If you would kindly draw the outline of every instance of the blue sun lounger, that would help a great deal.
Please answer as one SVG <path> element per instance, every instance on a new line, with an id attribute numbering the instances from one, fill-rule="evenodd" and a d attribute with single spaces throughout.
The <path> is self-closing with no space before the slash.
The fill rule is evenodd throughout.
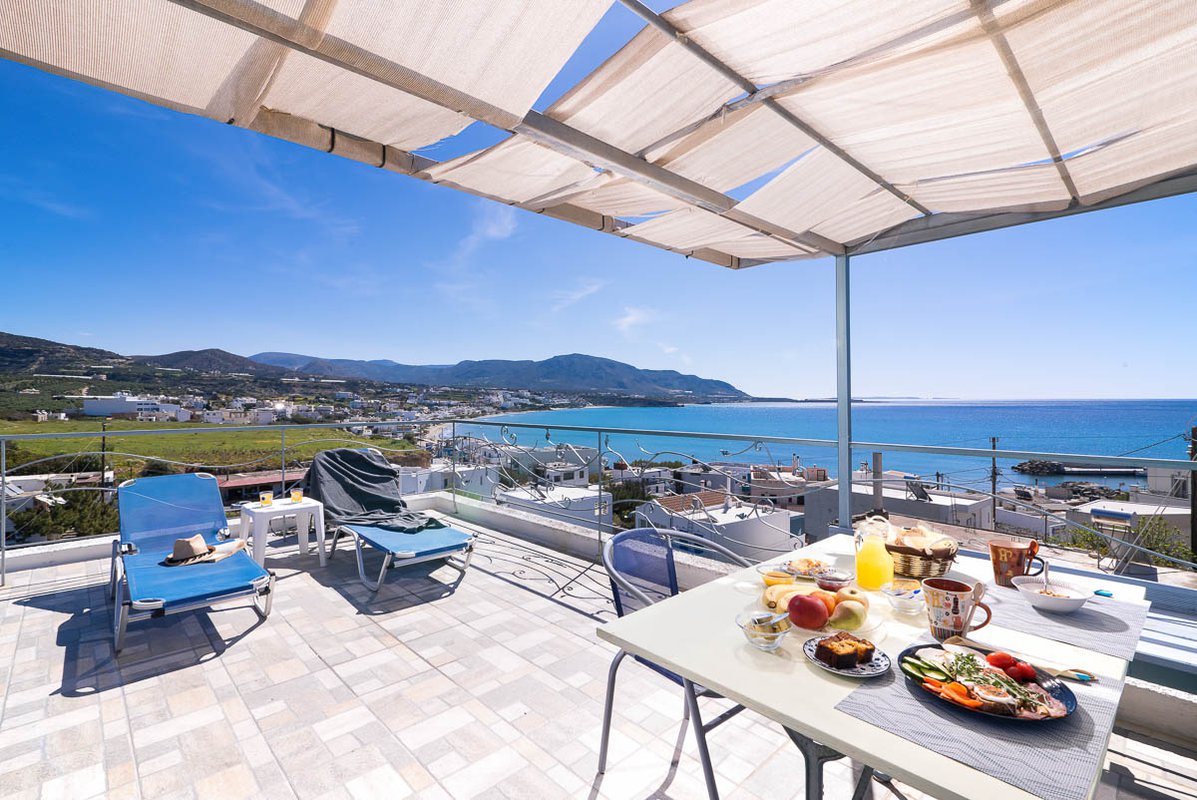
<path id="1" fill-rule="evenodd" d="M 218 534 L 228 526 L 216 480 L 211 474 L 195 473 L 135 479 L 122 483 L 117 490 L 121 538 L 113 544 L 110 586 L 114 604 L 114 651 L 121 652 L 128 623 L 212 606 L 230 600 L 251 596 L 256 611 L 263 620 L 271 610 L 275 577 L 242 551 L 216 562 L 176 566 L 165 566 L 164 559 L 171 554 L 175 540 L 201 534 L 209 544 L 218 544 Z"/>
<path id="2" fill-rule="evenodd" d="M 445 525 L 436 520 L 408 511 L 400 496 L 397 470 L 377 450 L 339 448 L 316 453 L 305 481 L 306 493 L 323 503 L 334 530 L 329 550 L 330 560 L 335 554 L 337 541 L 347 534 L 355 542 L 359 580 L 371 593 L 380 590 L 390 568 L 440 560 L 464 575 L 472 557 L 475 541 L 474 535 Z M 365 545 L 383 553 L 382 566 L 377 578 L 367 577 L 364 556 Z"/>

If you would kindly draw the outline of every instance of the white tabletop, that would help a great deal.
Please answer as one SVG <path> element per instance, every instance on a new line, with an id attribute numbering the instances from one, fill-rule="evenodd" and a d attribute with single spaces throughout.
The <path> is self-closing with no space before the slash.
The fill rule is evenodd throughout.
<path id="1" fill-rule="evenodd" d="M 259 502 L 245 503 L 240 507 L 241 511 L 252 514 L 263 514 L 294 513 L 299 511 L 309 512 L 324 508 L 321 502 L 305 496 L 298 503 L 292 502 L 289 496 L 274 499 L 271 505 L 265 506 Z"/>
<path id="2" fill-rule="evenodd" d="M 734 621 L 740 611 L 758 608 L 763 585 L 753 568 L 728 575 L 600 627 L 599 637 L 631 653 L 643 656 L 850 757 L 886 773 L 915 788 L 949 800 L 1032 800 L 1032 795 L 973 768 L 837 710 L 835 706 L 858 685 L 857 681 L 828 673 L 808 661 L 800 649 L 807 636 L 795 629 L 777 653 L 765 653 L 750 646 Z M 1118 679 L 1125 677 L 1127 661 L 1002 627 L 1000 618 L 969 637 L 980 642 L 1021 654 L 1042 665 L 1085 668 L 1098 675 Z M 871 593 L 870 606 L 884 616 L 882 627 L 868 638 L 891 657 L 927 633 L 925 614 L 909 618 L 891 614 L 888 602 L 880 593 Z M 827 561 L 841 568 L 854 569 L 852 537 L 840 535 L 795 552 Z M 992 580 L 989 561 L 961 557 L 949 575 L 970 576 L 975 580 Z M 1112 589 L 1119 601 L 1144 603 L 1142 587 L 1082 580 L 1070 575 L 1070 582 Z M 1104 748 L 1112 731 L 1098 731 Z M 718 737 L 711 740 L 712 749 L 718 747 Z M 792 553 L 774 560 L 791 560 Z M 1094 775 L 1091 794 L 1100 776 Z"/>

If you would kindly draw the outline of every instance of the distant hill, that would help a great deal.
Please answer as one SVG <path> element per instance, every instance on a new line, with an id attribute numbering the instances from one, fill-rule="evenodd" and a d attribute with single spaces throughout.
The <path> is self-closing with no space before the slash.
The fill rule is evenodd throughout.
<path id="1" fill-rule="evenodd" d="M 364 378 L 381 381 L 467 387 L 495 387 L 539 390 L 601 392 L 652 397 L 698 396 L 705 398 L 747 398 L 746 394 L 728 383 L 680 373 L 673 370 L 644 370 L 615 360 L 580 354 L 561 355 L 540 361 L 522 360 L 466 360 L 453 365 L 407 365 L 388 360 L 365 361 L 342 359 L 326 359 L 290 353 L 264 352 L 249 357 L 252 361 L 286 368 L 308 374 L 345 378 Z"/>
<path id="2" fill-rule="evenodd" d="M 244 373 L 258 375 L 280 375 L 287 371 L 283 368 L 269 365 L 216 348 L 198 350 L 186 350 L 155 356 L 137 355 L 130 358 L 137 363 L 174 369 L 185 369 L 203 372 Z"/>
<path id="3" fill-rule="evenodd" d="M 408 365 L 389 360 L 325 359 L 301 354 L 268 352 L 245 357 L 214 348 L 181 351 L 159 355 L 123 356 L 113 352 L 0 332 L 0 373 L 95 373 L 100 366 L 119 367 L 126 371 L 156 367 L 205 373 L 245 373 L 257 379 L 275 379 L 294 374 L 322 377 L 371 380 L 381 382 L 479 388 L 487 387 L 633 396 L 657 399 L 743 399 L 749 396 L 728 383 L 669 370 L 644 370 L 615 360 L 580 354 L 561 355 L 543 360 L 469 360 L 450 365 Z"/>
<path id="4" fill-rule="evenodd" d="M 124 362 L 125 358 L 111 351 L 66 344 L 43 339 L 0 332 L 0 372 L 54 373 L 65 370 L 69 372 L 90 371 L 92 367 Z"/>

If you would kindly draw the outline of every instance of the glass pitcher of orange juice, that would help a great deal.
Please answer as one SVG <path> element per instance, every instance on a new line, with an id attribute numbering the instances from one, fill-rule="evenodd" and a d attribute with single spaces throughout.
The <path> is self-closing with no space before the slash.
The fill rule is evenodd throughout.
<path id="1" fill-rule="evenodd" d="M 886 539 L 883 534 L 874 532 L 857 533 L 856 542 L 856 581 L 860 588 L 870 591 L 879 590 L 882 585 L 893 580 L 893 558 L 885 547 Z"/>

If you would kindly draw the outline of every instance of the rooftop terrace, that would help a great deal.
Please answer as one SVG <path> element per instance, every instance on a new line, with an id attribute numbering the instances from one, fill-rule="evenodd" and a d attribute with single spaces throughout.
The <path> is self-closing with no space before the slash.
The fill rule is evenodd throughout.
<path id="1" fill-rule="evenodd" d="M 430 798 L 688 798 L 705 796 L 692 734 L 680 746 L 682 711 L 678 688 L 637 664 L 621 672 L 610 766 L 600 783 L 595 773 L 606 673 L 613 649 L 595 639 L 595 626 L 615 616 L 602 567 L 455 519 L 454 524 L 480 533 L 480 548 L 464 580 L 452 590 L 452 570 L 413 567 L 394 576 L 373 599 L 358 583 L 349 552 L 342 552 L 323 570 L 296 550 L 293 538 L 273 539 L 268 563 L 280 578 L 273 614 L 261 623 L 247 603 L 132 625 L 121 657 L 112 657 L 106 559 L 12 572 L 5 590 L 0 636 L 5 695 L 0 726 L 0 796 L 7 798 L 411 797 Z M 748 710 L 711 734 L 710 741 L 723 797 L 746 800 L 803 797 L 801 756 L 777 726 Z M 1099 798 L 1192 798 L 1197 792 L 1197 755 L 1122 734 L 1113 737 Z M 849 797 L 856 767 L 845 760 L 828 765 L 827 797 Z M 917 798 L 926 796 L 901 786 L 874 788 L 874 797 Z"/>

